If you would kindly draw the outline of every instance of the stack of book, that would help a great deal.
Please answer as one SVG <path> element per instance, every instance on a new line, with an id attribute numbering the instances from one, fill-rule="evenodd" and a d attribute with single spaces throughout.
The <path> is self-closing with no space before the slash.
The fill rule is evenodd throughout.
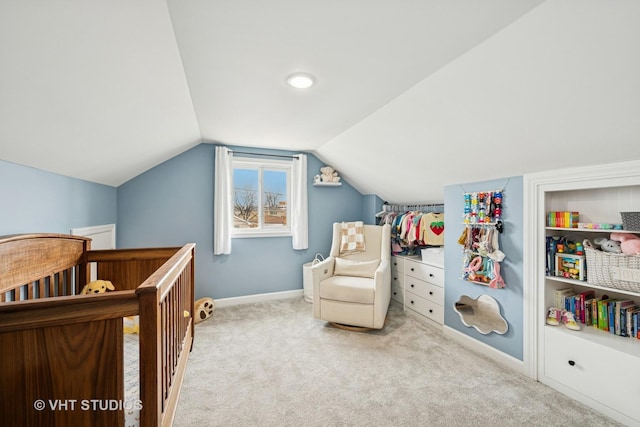
<path id="1" fill-rule="evenodd" d="M 559 211 L 552 211 L 547 213 L 547 226 L 551 227 L 570 228 L 577 228 L 579 220 L 579 212 Z"/>
<path id="2" fill-rule="evenodd" d="M 632 300 L 610 298 L 606 295 L 596 296 L 593 289 L 576 294 L 572 288 L 555 290 L 556 308 L 564 309 L 573 313 L 576 320 L 587 326 L 591 326 L 618 336 L 640 339 L 640 307 Z"/>

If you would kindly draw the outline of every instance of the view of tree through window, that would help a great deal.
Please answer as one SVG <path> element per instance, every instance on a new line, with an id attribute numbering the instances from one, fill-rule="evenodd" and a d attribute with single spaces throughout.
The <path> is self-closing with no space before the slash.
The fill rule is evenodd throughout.
<path id="1" fill-rule="evenodd" d="M 287 184 L 288 180 L 288 169 L 238 163 L 240 164 L 234 168 L 234 229 L 259 229 L 288 228 Z"/>

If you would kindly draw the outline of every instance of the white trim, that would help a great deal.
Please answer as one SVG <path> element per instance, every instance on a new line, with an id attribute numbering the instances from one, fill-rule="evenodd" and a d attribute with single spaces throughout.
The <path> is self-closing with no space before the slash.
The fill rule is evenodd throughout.
<path id="1" fill-rule="evenodd" d="M 540 207 L 536 197 L 537 191 L 535 181 L 524 175 L 523 180 L 523 294 L 523 352 L 524 374 L 535 380 L 539 380 L 537 367 L 538 361 L 537 343 L 538 325 L 536 313 L 537 307 L 536 268 L 538 264 L 537 249 L 537 243 L 540 237 L 536 232 L 537 228 L 537 222 L 540 218 L 544 218 L 544 214 L 539 214 Z M 544 210 L 544 203 L 541 208 Z"/>
<path id="2" fill-rule="evenodd" d="M 291 237 L 292 233 L 290 229 L 288 229 L 285 231 L 272 231 L 268 229 L 259 229 L 255 231 L 244 232 L 238 231 L 239 229 L 235 229 L 232 233 L 232 239 L 253 238 L 262 237 L 260 238 L 273 237 Z"/>
<path id="3" fill-rule="evenodd" d="M 251 295 L 218 299 L 215 299 L 216 307 L 223 307 L 267 301 L 291 298 L 299 298 L 303 297 L 303 290 L 285 291 Z"/>
<path id="4" fill-rule="evenodd" d="M 105 225 L 92 226 L 79 228 L 74 228 L 70 230 L 71 234 L 74 235 L 88 237 L 90 238 L 99 234 L 110 234 L 109 239 L 110 244 L 110 248 L 93 248 L 96 249 L 115 249 L 116 245 L 116 224 L 107 224 Z"/>
<path id="5" fill-rule="evenodd" d="M 452 339 L 476 352 L 488 357 L 493 360 L 521 374 L 525 374 L 525 367 L 523 362 L 507 354 L 502 352 L 491 346 L 481 342 L 448 326 L 444 325 L 443 330 L 444 334 Z"/>

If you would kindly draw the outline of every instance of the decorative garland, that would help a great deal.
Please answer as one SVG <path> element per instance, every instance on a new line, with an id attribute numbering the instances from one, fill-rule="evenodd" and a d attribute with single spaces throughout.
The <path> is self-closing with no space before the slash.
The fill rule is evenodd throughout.
<path id="1" fill-rule="evenodd" d="M 464 193 L 464 224 L 493 224 L 501 234 L 503 230 L 503 224 L 501 220 L 502 216 L 502 207 L 503 193 L 501 189 L 493 192 L 484 192 Z"/>
<path id="2" fill-rule="evenodd" d="M 503 260 L 505 256 L 499 249 L 498 234 L 504 232 L 504 225 L 502 220 L 503 206 L 503 190 L 496 191 L 464 193 L 464 210 L 463 221 L 466 226 L 457 242 L 463 246 L 462 275 L 463 280 L 495 288 L 502 288 L 506 285 L 501 275 L 499 262 Z"/>

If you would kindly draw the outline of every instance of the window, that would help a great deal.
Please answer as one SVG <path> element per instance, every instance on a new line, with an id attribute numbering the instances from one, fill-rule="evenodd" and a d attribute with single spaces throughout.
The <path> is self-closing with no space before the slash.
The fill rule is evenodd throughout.
<path id="1" fill-rule="evenodd" d="M 291 179 L 292 161 L 265 160 L 248 158 L 233 158 L 234 201 L 233 210 L 233 237 L 256 237 L 291 236 Z"/>

